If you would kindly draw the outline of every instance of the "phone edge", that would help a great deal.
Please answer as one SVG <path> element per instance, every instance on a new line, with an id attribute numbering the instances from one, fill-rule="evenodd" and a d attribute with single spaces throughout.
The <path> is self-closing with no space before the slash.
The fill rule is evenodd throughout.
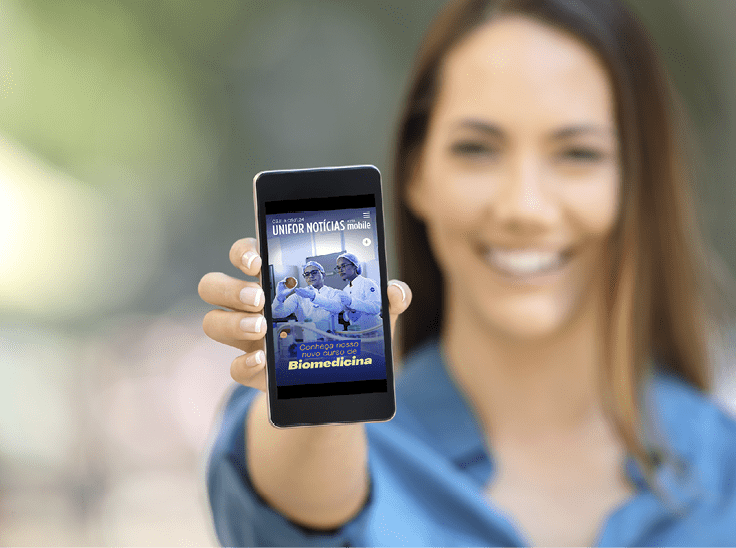
<path id="1" fill-rule="evenodd" d="M 340 169 L 348 169 L 371 168 L 377 172 L 381 199 L 381 212 L 383 224 L 383 240 L 384 262 L 386 266 L 386 278 L 388 278 L 388 262 L 386 254 L 385 211 L 384 205 L 383 178 L 380 169 L 373 164 L 354 164 L 356 165 L 326 166 L 311 168 L 303 168 L 268 170 L 259 171 L 253 178 L 253 192 L 254 214 L 256 229 L 256 237 L 258 252 L 261 256 L 260 229 L 258 211 L 257 182 L 258 178 L 265 174 L 276 173 L 307 172 Z M 271 411 L 270 380 L 268 362 L 268 344 L 264 344 L 264 354 L 266 358 L 265 370 L 266 378 L 266 392 L 267 414 L 269 422 L 274 428 L 283 429 L 313 427 L 337 425 L 357 424 L 351 421 L 341 422 L 332 422 L 315 424 L 289 425 L 280 425 L 274 422 Z M 375 423 L 388 422 L 394 418 L 397 412 L 396 395 L 395 357 L 393 353 L 393 333 L 390 333 L 391 343 L 389 347 L 391 354 L 393 394 L 393 412 L 389 418 L 373 420 L 357 421 L 361 423 Z M 263 263 L 259 275 L 259 283 L 262 288 Z M 388 287 L 388 279 L 383 283 Z M 264 298 L 264 308 L 266 303 Z"/>

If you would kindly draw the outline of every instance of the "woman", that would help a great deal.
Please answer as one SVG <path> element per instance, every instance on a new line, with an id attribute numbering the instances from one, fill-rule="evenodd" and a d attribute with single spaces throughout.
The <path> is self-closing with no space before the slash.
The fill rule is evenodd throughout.
<path id="1" fill-rule="evenodd" d="M 450 4 L 434 23 L 421 47 L 399 134 L 395 177 L 399 222 L 397 234 L 404 280 L 389 287 L 392 321 L 415 299 L 401 319 L 405 370 L 397 382 L 397 414 L 392 422 L 278 431 L 267 424 L 264 395 L 240 386 L 227 402 L 208 470 L 209 492 L 217 533 L 224 544 L 331 545 L 735 545 L 736 537 L 736 424 L 702 394 L 709 388 L 707 347 L 716 303 L 695 240 L 669 87 L 651 44 L 635 19 L 614 0 L 461 0 Z M 257 285 L 209 274 L 199 286 L 206 301 L 236 310 L 209 312 L 203 326 L 210 337 L 246 351 L 230 368 L 234 380 L 264 390 L 262 332 L 247 332 L 258 320 L 257 310 L 237 302 L 238 292 L 259 292 Z M 251 276 L 261 267 L 252 239 L 235 243 L 230 260 Z"/>
<path id="2" fill-rule="evenodd" d="M 381 321 L 379 317 L 381 305 L 380 290 L 376 282 L 361 275 L 361 269 L 360 262 L 353 253 L 342 253 L 336 260 L 335 270 L 347 284 L 343 290 L 342 302 L 346 310 L 346 316 L 351 325 L 360 330 L 367 330 L 380 325 Z"/>

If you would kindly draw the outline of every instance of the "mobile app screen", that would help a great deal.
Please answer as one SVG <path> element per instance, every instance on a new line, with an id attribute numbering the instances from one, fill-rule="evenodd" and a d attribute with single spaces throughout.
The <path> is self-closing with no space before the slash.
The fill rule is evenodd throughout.
<path id="1" fill-rule="evenodd" d="M 387 391 L 387 382 L 379 257 L 375 199 L 373 194 L 347 197 L 266 202 L 268 265 L 271 289 L 270 302 L 271 306 L 277 392 L 277 398 L 289 398 L 355 394 Z"/>

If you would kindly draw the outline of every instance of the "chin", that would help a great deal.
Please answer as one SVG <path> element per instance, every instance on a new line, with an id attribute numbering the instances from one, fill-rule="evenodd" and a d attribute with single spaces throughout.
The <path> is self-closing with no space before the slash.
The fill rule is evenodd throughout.
<path id="1" fill-rule="evenodd" d="M 575 302 L 552 299 L 541 299 L 532 302 L 528 299 L 519 299 L 518 302 L 509 302 L 483 303 L 487 305 L 481 314 L 485 321 L 486 325 L 499 335 L 528 342 L 545 339 L 561 334 L 570 325 L 576 310 Z"/>
<path id="2" fill-rule="evenodd" d="M 531 318 L 515 317 L 502 322 L 494 321 L 494 327 L 497 333 L 509 339 L 513 339 L 525 341 L 541 340 L 549 338 L 561 331 L 563 323 L 554 318 L 541 318 L 537 317 Z"/>

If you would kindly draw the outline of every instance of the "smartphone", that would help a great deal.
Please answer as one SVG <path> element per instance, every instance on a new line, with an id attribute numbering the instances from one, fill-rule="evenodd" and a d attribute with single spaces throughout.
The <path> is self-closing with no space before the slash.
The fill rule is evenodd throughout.
<path id="1" fill-rule="evenodd" d="M 262 260 L 261 282 L 266 298 L 264 313 L 268 326 L 266 337 L 266 367 L 269 419 L 276 428 L 389 420 L 395 415 L 395 391 L 387 287 L 385 239 L 380 171 L 372 165 L 259 172 L 253 179 L 255 212 L 259 249 Z"/>

